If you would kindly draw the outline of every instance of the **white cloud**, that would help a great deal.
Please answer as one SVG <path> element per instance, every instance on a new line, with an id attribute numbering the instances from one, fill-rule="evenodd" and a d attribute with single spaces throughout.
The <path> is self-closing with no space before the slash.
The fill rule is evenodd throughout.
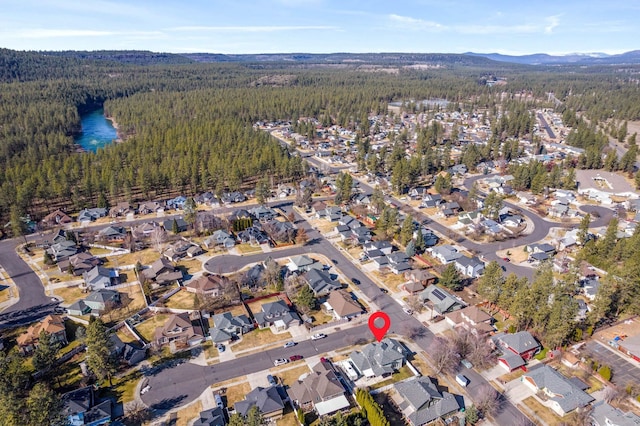
<path id="1" fill-rule="evenodd" d="M 410 29 L 417 30 L 434 30 L 438 31 L 447 29 L 447 27 L 436 22 L 432 21 L 428 21 L 411 17 L 392 14 L 388 16 L 393 23 L 394 23 Z"/>
<path id="2" fill-rule="evenodd" d="M 129 31 L 125 32 L 117 31 L 85 30 L 59 29 L 39 29 L 27 29 L 12 31 L 5 31 L 0 33 L 0 39 L 5 38 L 43 39 L 60 38 L 96 37 L 119 36 L 127 36 L 143 38 L 157 38 L 165 35 L 158 31 Z"/>
<path id="3" fill-rule="evenodd" d="M 168 31 L 191 32 L 230 32 L 245 33 L 268 32 L 298 31 L 321 30 L 335 30 L 339 28 L 331 26 L 183 26 L 181 27 L 177 27 L 169 28 Z"/>
<path id="4" fill-rule="evenodd" d="M 547 24 L 544 28 L 544 32 L 547 34 L 551 34 L 552 33 L 554 28 L 555 28 L 559 25 L 559 21 L 560 15 L 554 15 L 556 16 L 551 16 L 546 18 Z"/>

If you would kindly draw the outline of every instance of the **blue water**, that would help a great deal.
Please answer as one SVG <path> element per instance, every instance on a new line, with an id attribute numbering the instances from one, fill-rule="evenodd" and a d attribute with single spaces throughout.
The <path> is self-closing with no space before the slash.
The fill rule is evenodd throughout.
<path id="1" fill-rule="evenodd" d="M 105 118 L 103 109 L 99 109 L 87 114 L 81 116 L 81 121 L 82 133 L 75 138 L 75 143 L 81 146 L 84 150 L 94 152 L 103 147 L 112 143 L 117 137 L 117 133 L 111 122 Z"/>

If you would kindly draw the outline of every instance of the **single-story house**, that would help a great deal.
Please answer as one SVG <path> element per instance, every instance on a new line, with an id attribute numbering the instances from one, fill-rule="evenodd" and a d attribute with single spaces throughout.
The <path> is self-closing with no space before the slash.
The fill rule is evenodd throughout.
<path id="1" fill-rule="evenodd" d="M 312 259 L 305 255 L 301 255 L 297 256 L 293 256 L 289 258 L 289 261 L 286 266 L 292 272 L 306 272 L 312 269 L 322 269 L 322 265 L 318 262 L 316 260 Z"/>
<path id="2" fill-rule="evenodd" d="M 462 256 L 454 246 L 444 244 L 444 245 L 432 247 L 427 250 L 431 255 L 443 264 L 447 264 L 454 261 L 458 258 Z"/>
<path id="3" fill-rule="evenodd" d="M 105 425 L 111 423 L 112 409 L 112 401 L 108 398 L 103 401 L 99 402 L 94 390 L 94 386 L 88 386 L 63 394 L 61 398 L 62 402 L 62 408 L 61 413 L 66 419 L 67 424 L 75 426 L 83 425 L 94 426 Z"/>
<path id="4" fill-rule="evenodd" d="M 331 291 L 325 303 L 325 305 L 328 309 L 336 318 L 338 320 L 346 318 L 353 318 L 363 313 L 363 309 L 362 307 L 352 293 L 343 290 Z"/>
<path id="5" fill-rule="evenodd" d="M 461 256 L 454 261 L 455 268 L 461 273 L 469 277 L 474 278 L 478 277 L 483 273 L 484 269 L 484 263 L 476 257 Z"/>
<path id="6" fill-rule="evenodd" d="M 316 297 L 321 297 L 325 296 L 334 290 L 340 289 L 343 285 L 338 281 L 333 280 L 328 272 L 317 269 L 311 269 L 303 275 L 303 276 L 309 287 L 313 292 Z"/>
<path id="7" fill-rule="evenodd" d="M 442 314 L 460 309 L 466 306 L 463 301 L 453 296 L 445 290 L 435 285 L 430 285 L 419 294 L 419 298 L 425 303 L 428 301 L 432 304 L 433 308 L 437 313 Z"/>
<path id="8" fill-rule="evenodd" d="M 184 285 L 187 292 L 193 293 L 206 296 L 216 297 L 220 296 L 228 285 L 231 285 L 228 278 L 214 274 L 206 276 L 203 275 L 196 279 L 190 281 Z"/>
<path id="9" fill-rule="evenodd" d="M 561 417 L 575 410 L 586 406 L 595 400 L 593 397 L 580 388 L 572 381 L 568 379 L 554 369 L 547 365 L 543 365 L 530 370 L 523 375 L 521 379 L 523 383 L 535 393 L 542 392 L 547 398 L 545 405 L 549 407 Z"/>
<path id="10" fill-rule="evenodd" d="M 58 209 L 44 217 L 42 221 L 45 226 L 50 227 L 67 224 L 73 222 L 73 219 L 68 215 L 62 211 Z"/>
<path id="11" fill-rule="evenodd" d="M 493 321 L 493 317 L 476 306 L 470 305 L 465 308 L 446 314 L 445 317 L 446 321 L 455 328 L 461 327 L 475 334 L 485 334 L 495 331 L 492 325 Z"/>
<path id="12" fill-rule="evenodd" d="M 301 324 L 301 320 L 298 314 L 294 311 L 282 300 L 278 300 L 278 301 L 266 303 L 261 306 L 261 312 L 255 313 L 253 317 L 260 328 L 264 328 L 272 326 L 279 330 L 284 330 L 291 326 L 299 325 Z"/>
<path id="13" fill-rule="evenodd" d="M 108 268 L 105 268 L 101 266 L 96 266 L 89 271 L 84 273 L 83 276 L 84 281 L 87 287 L 91 289 L 99 289 L 109 287 L 113 285 L 117 285 L 119 281 L 119 274 L 117 270 Z"/>
<path id="14" fill-rule="evenodd" d="M 640 426 L 640 416 L 630 411 L 625 413 L 619 409 L 615 408 L 603 401 L 599 401 L 592 405 L 592 410 L 590 414 L 590 418 L 592 426 Z"/>
<path id="15" fill-rule="evenodd" d="M 245 416 L 252 407 L 256 406 L 264 418 L 269 421 L 275 420 L 282 417 L 284 409 L 284 403 L 277 386 L 272 386 L 267 388 L 259 387 L 255 388 L 246 395 L 244 400 L 237 402 L 234 406 L 236 412 L 243 416 Z"/>
<path id="16" fill-rule="evenodd" d="M 162 225 L 166 232 L 173 232 L 175 227 L 178 233 L 184 232 L 188 229 L 188 225 L 186 221 L 182 218 L 175 218 L 173 219 L 167 219 L 162 222 Z"/>

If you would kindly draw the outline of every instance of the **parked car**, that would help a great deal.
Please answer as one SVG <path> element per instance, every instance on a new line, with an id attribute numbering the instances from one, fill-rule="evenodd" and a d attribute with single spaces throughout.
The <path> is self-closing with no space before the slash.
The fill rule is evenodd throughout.
<path id="1" fill-rule="evenodd" d="M 473 368 L 473 367 L 472 363 L 465 359 L 463 359 L 462 358 L 461 363 L 464 367 L 469 369 Z"/>
<path id="2" fill-rule="evenodd" d="M 362 284 L 361 283 L 361 281 L 360 280 L 356 278 L 352 278 L 351 280 L 353 284 L 358 285 Z"/>
<path id="3" fill-rule="evenodd" d="M 411 309 L 404 307 L 401 309 L 408 315 L 412 315 L 413 313 L 413 311 Z"/>
<path id="4" fill-rule="evenodd" d="M 268 374 L 270 375 L 267 375 L 267 378 L 269 385 L 274 386 L 278 385 L 277 384 L 277 382 L 273 375 Z"/>
<path id="5" fill-rule="evenodd" d="M 388 290 L 384 288 L 380 288 L 380 291 L 383 293 L 387 294 L 388 292 Z"/>
<path id="6" fill-rule="evenodd" d="M 286 364 L 290 361 L 289 360 L 282 358 L 278 359 L 277 358 L 274 362 L 274 366 L 278 366 Z"/>
<path id="7" fill-rule="evenodd" d="M 326 334 L 322 333 L 318 333 L 311 336 L 311 340 L 317 340 L 322 339 L 327 337 Z"/>
<path id="8" fill-rule="evenodd" d="M 288 348 L 292 347 L 296 345 L 296 342 L 291 341 L 284 343 L 284 348 Z"/>
<path id="9" fill-rule="evenodd" d="M 503 257 L 502 260 L 506 262 L 510 262 L 510 258 L 508 257 Z"/>
<path id="10" fill-rule="evenodd" d="M 225 346 L 222 344 L 218 344 L 217 347 L 218 352 L 222 353 L 223 352 L 225 351 Z"/>
<path id="11" fill-rule="evenodd" d="M 469 380 L 466 376 L 459 374 L 457 375 L 456 376 L 456 382 L 462 386 L 465 387 L 469 384 L 470 381 Z"/>
<path id="12" fill-rule="evenodd" d="M 289 357 L 289 359 L 291 362 L 303 359 L 303 356 L 299 355 L 293 355 Z"/>

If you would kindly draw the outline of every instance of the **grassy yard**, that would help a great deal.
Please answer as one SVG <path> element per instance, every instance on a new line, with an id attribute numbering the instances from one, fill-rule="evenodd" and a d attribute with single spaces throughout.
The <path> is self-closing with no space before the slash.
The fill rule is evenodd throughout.
<path id="1" fill-rule="evenodd" d="M 500 380 L 505 383 L 507 383 L 511 381 L 521 377 L 525 373 L 523 370 L 519 369 L 518 370 L 508 373 L 498 377 L 498 380 Z"/>
<path id="2" fill-rule="evenodd" d="M 210 341 L 206 341 L 203 345 L 203 350 L 204 348 L 206 358 L 208 359 L 218 357 L 219 354 L 217 349 L 215 345 Z"/>
<path id="3" fill-rule="evenodd" d="M 259 246 L 252 246 L 246 243 L 244 243 L 235 246 L 239 253 L 244 254 L 253 254 L 262 252 L 262 248 Z"/>
<path id="4" fill-rule="evenodd" d="M 83 290 L 78 286 L 73 286 L 71 287 L 66 287 L 55 289 L 54 292 L 55 295 L 62 299 L 63 303 L 69 305 L 87 296 L 87 293 L 83 292 Z"/>
<path id="5" fill-rule="evenodd" d="M 561 423 L 563 419 L 562 419 L 554 413 L 548 408 L 542 405 L 534 396 L 530 396 L 521 402 L 528 407 L 532 411 L 546 424 L 551 425 L 556 425 Z"/>
<path id="6" fill-rule="evenodd" d="M 16 289 L 16 288 L 13 284 L 9 285 L 8 286 L 6 281 L 1 285 L 0 286 L 0 303 L 4 302 L 10 299 L 11 295 L 16 296 L 18 295 Z"/>
<path id="7" fill-rule="evenodd" d="M 280 419 L 276 420 L 276 426 L 298 426 L 299 424 L 295 412 L 290 405 L 286 405 L 283 417 Z"/>
<path id="8" fill-rule="evenodd" d="M 232 316 L 235 316 L 243 314 L 247 314 L 246 310 L 243 305 L 236 305 L 232 306 L 229 306 L 221 310 L 215 312 L 215 314 L 219 314 L 227 312 L 231 313 Z"/>
<path id="9" fill-rule="evenodd" d="M 111 265 L 115 266 L 116 264 L 121 267 L 125 265 L 135 265 L 139 261 L 143 265 L 149 265 L 160 258 L 160 253 L 152 248 L 148 248 L 143 250 L 135 252 L 122 255 L 114 256 L 110 256 L 106 258 Z"/>
<path id="10" fill-rule="evenodd" d="M 424 376 L 429 376 L 433 377 L 434 376 L 434 372 L 428 365 L 424 359 L 420 356 L 416 355 L 410 360 L 414 367 Z"/>
<path id="11" fill-rule="evenodd" d="M 198 418 L 199 414 L 203 409 L 202 401 L 198 400 L 191 404 L 180 410 L 176 412 L 177 417 L 176 426 L 187 426 L 191 420 Z"/>
<path id="12" fill-rule="evenodd" d="M 116 334 L 120 340 L 124 343 L 128 343 L 137 342 L 139 341 L 131 334 L 126 327 L 122 327 L 116 331 Z"/>
<path id="13" fill-rule="evenodd" d="M 226 407 L 232 407 L 236 403 L 244 399 L 247 393 L 249 393 L 251 390 L 250 384 L 246 382 L 227 387 L 226 394 L 225 392 L 226 400 Z"/>
<path id="14" fill-rule="evenodd" d="M 252 302 L 247 303 L 247 305 L 254 314 L 262 311 L 261 310 L 262 305 L 280 300 L 280 298 L 276 296 L 273 296 L 273 297 L 262 299 L 258 301 Z"/>
<path id="15" fill-rule="evenodd" d="M 166 321 L 170 316 L 167 314 L 157 314 L 143 322 L 135 326 L 136 332 L 144 338 L 147 342 L 151 342 L 153 340 L 155 331 L 157 327 L 161 327 Z"/>
<path id="16" fill-rule="evenodd" d="M 312 316 L 314 319 L 314 325 L 319 325 L 328 323 L 334 320 L 334 319 L 333 315 L 331 315 L 325 312 L 321 309 L 309 312 L 309 316 Z"/>
<path id="17" fill-rule="evenodd" d="M 164 303 L 166 307 L 176 309 L 194 309 L 195 305 L 196 294 L 183 290 L 176 293 L 167 300 Z"/>
<path id="18" fill-rule="evenodd" d="M 81 353 L 76 355 L 66 362 L 56 368 L 56 384 L 63 388 L 64 391 L 69 391 L 78 387 L 83 378 L 80 367 L 80 363 L 85 360 L 85 353 Z"/>
<path id="19" fill-rule="evenodd" d="M 193 259 L 185 258 L 176 263 L 176 267 L 180 267 L 184 268 L 184 272 L 187 274 L 192 275 L 197 272 L 202 271 L 202 262 L 197 259 Z"/>
<path id="20" fill-rule="evenodd" d="M 133 285 L 128 287 L 118 289 L 117 291 L 121 293 L 121 306 L 105 314 L 105 320 L 110 323 L 116 323 L 130 316 L 141 309 L 145 306 L 144 297 L 141 289 L 139 285 Z"/>
<path id="21" fill-rule="evenodd" d="M 310 373 L 311 371 L 307 365 L 303 365 L 288 369 L 277 373 L 277 377 L 286 385 L 291 386 L 302 374 L 306 373 Z"/>
<path id="22" fill-rule="evenodd" d="M 382 273 L 378 271 L 372 271 L 373 275 L 384 283 L 391 291 L 396 292 L 400 291 L 400 285 L 407 281 L 402 274 L 398 275 L 391 272 L 387 273 Z"/>
<path id="23" fill-rule="evenodd" d="M 399 382 L 408 378 L 413 377 L 413 373 L 411 371 L 408 366 L 405 365 L 396 372 L 392 374 L 391 378 L 385 380 L 377 383 L 371 386 L 372 389 L 378 389 L 385 386 L 395 383 Z"/>
<path id="24" fill-rule="evenodd" d="M 242 336 L 242 340 L 239 342 L 231 346 L 232 351 L 240 351 L 246 349 L 251 349 L 260 346 L 282 341 L 290 340 L 292 335 L 288 332 L 277 334 L 273 334 L 270 329 L 264 329 L 262 330 L 256 329 Z"/>
<path id="25" fill-rule="evenodd" d="M 112 379 L 114 385 L 111 390 L 118 398 L 119 402 L 126 403 L 134 400 L 134 393 L 137 385 L 139 381 L 142 377 L 142 373 L 138 370 L 133 370 L 133 371 L 123 376 Z"/>

